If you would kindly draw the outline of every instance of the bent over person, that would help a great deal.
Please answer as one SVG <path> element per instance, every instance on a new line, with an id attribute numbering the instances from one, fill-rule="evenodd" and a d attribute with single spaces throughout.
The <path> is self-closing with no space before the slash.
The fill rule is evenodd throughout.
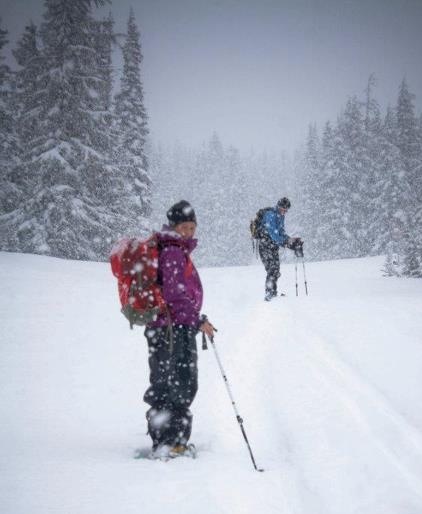
<path id="1" fill-rule="evenodd" d="M 280 266 L 279 247 L 286 247 L 293 249 L 298 245 L 302 244 L 301 238 L 292 238 L 288 236 L 285 230 L 285 216 L 291 205 L 289 198 L 283 197 L 277 203 L 275 207 L 266 209 L 263 214 L 261 223 L 259 229 L 259 254 L 266 270 L 265 293 L 265 300 L 268 301 L 277 296 L 277 283 L 280 276 Z"/>
<path id="2" fill-rule="evenodd" d="M 203 290 L 199 275 L 191 259 L 191 253 L 197 245 L 197 240 L 193 238 L 196 228 L 196 215 L 190 204 L 181 200 L 167 211 L 168 222 L 157 235 L 160 251 L 158 265 L 158 281 L 162 289 L 162 294 L 167 306 L 167 312 L 160 315 L 155 321 L 148 325 L 145 331 L 149 352 L 150 385 L 144 395 L 144 401 L 151 406 L 146 414 L 148 425 L 148 432 L 152 440 L 153 457 L 164 458 L 180 455 L 189 450 L 188 442 L 191 436 L 192 424 L 192 415 L 190 408 L 198 389 L 197 347 L 195 337 L 200 330 L 209 337 L 213 337 L 213 328 L 204 315 L 200 316 L 203 297 Z"/>

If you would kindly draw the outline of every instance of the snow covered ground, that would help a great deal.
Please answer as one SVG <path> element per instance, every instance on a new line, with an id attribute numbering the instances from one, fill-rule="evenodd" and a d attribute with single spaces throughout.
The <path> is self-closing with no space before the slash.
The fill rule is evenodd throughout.
<path id="1" fill-rule="evenodd" d="M 422 281 L 381 277 L 382 258 L 376 258 L 307 264 L 309 296 L 305 297 L 300 273 L 300 297 L 294 295 L 294 265 L 282 265 L 281 287 L 289 294 L 268 304 L 262 301 L 264 274 L 261 266 L 200 270 L 205 288 L 205 311 L 219 330 L 215 341 L 258 464 L 267 470 L 258 474 L 253 468 L 212 351 L 200 352 L 200 390 L 193 406 L 194 428 L 192 439 L 200 452 L 196 460 L 181 458 L 166 463 L 133 458 L 137 449 L 146 454 L 150 444 L 145 432 L 143 394 L 148 381 L 146 345 L 141 330 L 130 331 L 119 311 L 115 280 L 106 264 L 67 261 L 37 256 L 0 253 L 0 392 L 1 408 L 0 512 L 4 514 L 155 514 L 166 512 L 173 514 L 422 514 Z"/>

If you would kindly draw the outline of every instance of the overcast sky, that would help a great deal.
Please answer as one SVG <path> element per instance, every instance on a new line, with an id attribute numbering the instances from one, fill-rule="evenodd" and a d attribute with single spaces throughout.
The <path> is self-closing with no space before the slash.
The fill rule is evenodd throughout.
<path id="1" fill-rule="evenodd" d="M 376 95 L 383 109 L 389 104 L 395 105 L 400 82 L 405 75 L 412 92 L 416 95 L 418 113 L 422 105 L 422 0 L 115 0 L 104 12 L 111 10 L 115 18 L 117 31 L 125 31 L 129 10 L 132 5 L 140 29 L 144 60 L 142 68 L 146 105 L 150 118 L 150 127 L 154 140 L 169 143 L 177 140 L 188 146 L 202 143 L 215 129 L 225 144 L 232 144 L 242 151 L 268 149 L 293 151 L 304 139 L 309 123 L 315 121 L 321 127 L 328 118 L 334 120 L 350 95 L 362 96 L 370 73 L 375 73 L 378 83 Z M 20 35 L 29 19 L 39 25 L 44 8 L 42 0 L 0 0 L 2 27 L 8 29 L 11 43 Z"/>

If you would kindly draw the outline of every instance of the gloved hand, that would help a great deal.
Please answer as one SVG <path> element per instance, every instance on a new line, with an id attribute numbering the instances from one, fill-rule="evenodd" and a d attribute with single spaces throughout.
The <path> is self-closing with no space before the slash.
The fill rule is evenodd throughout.
<path id="1" fill-rule="evenodd" d="M 301 238 L 300 237 L 296 237 L 294 238 L 289 238 L 286 245 L 287 247 L 288 248 L 295 252 L 296 257 L 303 257 L 303 242 Z"/>
<path id="2" fill-rule="evenodd" d="M 295 247 L 295 246 L 303 244 L 301 238 L 297 237 L 289 237 L 286 242 L 285 246 L 290 249 L 294 249 Z"/>
<path id="3" fill-rule="evenodd" d="M 201 315 L 200 317 L 200 321 L 199 330 L 211 339 L 214 335 L 215 328 L 209 321 L 206 315 Z"/>

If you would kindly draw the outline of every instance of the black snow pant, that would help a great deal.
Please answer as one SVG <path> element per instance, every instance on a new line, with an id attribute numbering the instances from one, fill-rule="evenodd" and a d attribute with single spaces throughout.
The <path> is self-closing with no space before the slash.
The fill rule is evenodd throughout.
<path id="1" fill-rule="evenodd" d="M 279 246 L 270 240 L 264 238 L 259 241 L 259 254 L 265 268 L 267 274 L 265 284 L 265 291 L 266 295 L 275 296 L 277 295 L 277 282 L 280 275 L 280 267 Z"/>
<path id="2" fill-rule="evenodd" d="M 150 385 L 144 395 L 144 401 L 151 406 L 146 415 L 148 426 L 148 432 L 152 440 L 154 449 L 161 445 L 169 445 L 186 444 L 190 437 L 192 428 L 192 414 L 189 408 L 194 400 L 198 387 L 197 348 L 195 338 L 197 330 L 191 327 L 180 325 L 173 325 L 173 348 L 171 349 L 167 327 L 161 328 L 146 328 L 145 333 L 148 343 L 149 353 Z"/>

